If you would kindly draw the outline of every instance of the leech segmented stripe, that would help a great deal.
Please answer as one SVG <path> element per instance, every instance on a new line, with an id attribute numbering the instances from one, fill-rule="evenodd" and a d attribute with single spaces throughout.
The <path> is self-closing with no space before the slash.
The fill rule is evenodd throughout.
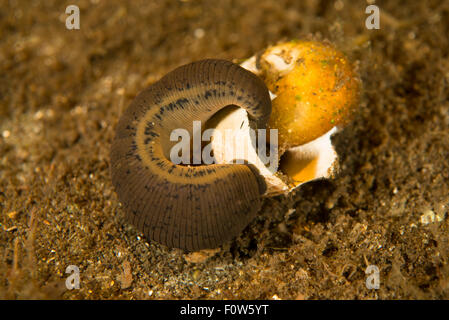
<path id="1" fill-rule="evenodd" d="M 139 94 L 124 113 L 118 123 L 115 137 L 111 149 L 111 170 L 112 182 L 125 209 L 127 217 L 146 237 L 169 247 L 175 247 L 190 251 L 216 247 L 238 235 L 260 209 L 261 204 L 260 195 L 265 192 L 265 183 L 259 176 L 254 166 L 242 164 L 217 164 L 193 166 L 174 165 L 169 159 L 170 150 L 174 143 L 170 141 L 170 134 L 174 129 L 183 128 L 192 133 L 192 124 L 194 120 L 204 123 L 220 110 L 229 105 L 234 105 L 245 109 L 256 128 L 264 128 L 271 112 L 271 103 L 268 91 L 265 85 L 257 76 L 235 64 L 224 60 L 203 60 L 179 67 Z"/>

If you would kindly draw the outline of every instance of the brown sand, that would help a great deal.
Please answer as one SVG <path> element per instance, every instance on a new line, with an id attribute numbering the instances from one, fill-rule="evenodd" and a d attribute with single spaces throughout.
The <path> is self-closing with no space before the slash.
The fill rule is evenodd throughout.
<path id="1" fill-rule="evenodd" d="M 126 299 L 168 298 L 243 299 L 342 299 L 449 298 L 448 234 L 449 178 L 449 1 L 408 1 L 406 6 L 390 1 L 377 1 L 381 11 L 381 30 L 366 30 L 365 1 L 286 0 L 212 1 L 76 1 L 81 10 L 81 30 L 65 29 L 65 7 L 73 2 L 47 1 L 35 2 L 0 0 L 0 298 Z M 176 66 L 203 58 L 244 59 L 279 40 L 310 37 L 328 39 L 359 63 L 364 89 L 360 111 L 353 124 L 337 135 L 333 141 L 341 156 L 341 174 L 336 180 L 314 182 L 287 196 L 266 200 L 261 214 L 240 237 L 205 259 L 204 254 L 187 255 L 146 241 L 125 220 L 109 178 L 109 148 L 119 116 L 138 92 Z M 77 265 L 81 272 L 81 289 L 68 291 L 64 285 L 67 265 Z M 375 264 L 380 270 L 380 290 L 370 290 L 365 287 L 365 268 Z M 435 222 L 423 223 L 423 216 Z"/>

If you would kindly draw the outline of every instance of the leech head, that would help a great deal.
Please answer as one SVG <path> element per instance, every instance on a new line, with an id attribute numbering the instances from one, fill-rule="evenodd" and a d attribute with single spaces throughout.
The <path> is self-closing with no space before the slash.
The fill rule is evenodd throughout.
<path id="1" fill-rule="evenodd" d="M 260 195 L 266 191 L 266 184 L 252 164 L 216 164 L 189 166 L 173 163 L 170 159 L 170 152 L 176 143 L 169 138 L 174 129 L 183 128 L 191 136 L 196 134 L 192 126 L 193 120 L 204 124 L 220 110 L 229 106 L 236 106 L 245 109 L 254 128 L 264 128 L 270 116 L 271 110 L 271 103 L 268 90 L 262 80 L 250 72 L 230 62 L 222 60 L 203 60 L 177 68 L 139 94 L 124 113 L 118 123 L 116 135 L 111 148 L 111 171 L 112 181 L 120 200 L 123 203 L 128 220 L 149 238 L 170 247 L 175 247 L 191 251 L 216 247 L 238 235 L 253 218 L 260 208 L 261 202 Z"/>

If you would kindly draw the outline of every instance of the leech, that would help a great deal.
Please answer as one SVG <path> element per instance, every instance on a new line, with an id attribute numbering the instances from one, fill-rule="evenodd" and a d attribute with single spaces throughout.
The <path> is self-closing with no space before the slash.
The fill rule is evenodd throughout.
<path id="1" fill-rule="evenodd" d="M 261 207 L 260 195 L 264 193 L 266 188 L 264 180 L 259 177 L 257 169 L 251 165 L 241 164 L 216 164 L 192 166 L 176 165 L 170 161 L 170 150 L 174 143 L 170 141 L 170 134 L 174 129 L 183 128 L 192 133 L 192 121 L 199 121 L 203 124 L 221 109 L 231 105 L 243 108 L 247 111 L 250 120 L 256 128 L 264 128 L 271 113 L 271 103 L 268 90 L 262 80 L 250 72 L 233 63 L 222 60 L 203 60 L 182 66 L 169 73 L 139 94 L 124 113 L 118 123 L 115 137 L 111 149 L 111 170 L 112 182 L 124 207 L 127 217 L 147 238 L 171 247 L 179 248 L 190 251 L 216 247 L 230 240 L 239 234 L 254 217 Z"/>

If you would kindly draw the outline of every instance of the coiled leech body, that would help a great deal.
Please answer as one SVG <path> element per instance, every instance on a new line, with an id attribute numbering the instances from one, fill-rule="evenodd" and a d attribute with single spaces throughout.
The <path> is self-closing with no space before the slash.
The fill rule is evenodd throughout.
<path id="1" fill-rule="evenodd" d="M 268 90 L 258 77 L 237 65 L 225 60 L 203 60 L 177 68 L 139 94 L 124 113 L 118 123 L 115 137 L 111 149 L 111 170 L 112 182 L 125 209 L 127 218 L 148 238 L 168 246 L 184 249 L 189 251 L 215 247 L 231 239 L 240 233 L 260 209 L 261 204 L 260 195 L 264 193 L 266 187 L 254 166 L 242 164 L 217 164 L 193 166 L 175 165 L 170 160 L 170 149 L 173 144 L 170 140 L 170 134 L 174 129 L 183 128 L 192 133 L 192 123 L 195 119 L 203 124 L 220 110 L 227 106 L 234 105 L 245 109 L 256 128 L 264 128 L 271 112 L 271 103 Z"/>

